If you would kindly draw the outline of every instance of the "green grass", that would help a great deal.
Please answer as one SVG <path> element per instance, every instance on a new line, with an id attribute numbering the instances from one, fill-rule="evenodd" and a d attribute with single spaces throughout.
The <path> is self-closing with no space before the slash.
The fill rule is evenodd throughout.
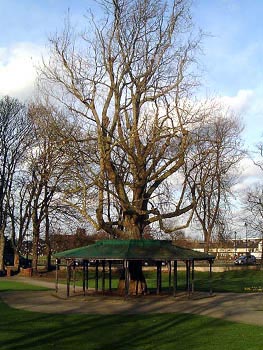
<path id="1" fill-rule="evenodd" d="M 226 348 L 230 350 L 257 350 L 262 347 L 263 327 L 241 324 L 202 316 L 185 314 L 131 315 L 82 315 L 78 314 L 70 315 L 46 314 L 13 309 L 0 300 L 0 350 L 50 350 L 54 349 L 59 350 L 157 350 L 172 350 L 176 349 L 185 350 L 221 350 Z M 37 287 L 15 282 L 5 282 L 0 280 L 0 290 L 31 290 Z"/>
<path id="2" fill-rule="evenodd" d="M 60 350 L 70 350 L 74 349 L 83 350 L 154 350 L 158 349 L 163 350 L 177 349 L 184 350 L 194 349 L 207 350 L 237 349 L 256 350 L 260 349 L 262 345 L 263 327 L 239 324 L 216 319 L 193 315 L 170 314 L 154 315 L 131 315 L 127 316 L 121 315 L 102 316 L 96 315 L 52 315 L 16 310 L 12 309 L 0 301 L 1 316 L 0 321 L 0 350 L 49 350 L 53 349 Z"/>
<path id="3" fill-rule="evenodd" d="M 7 280 L 3 281 L 2 282 L 0 278 L 0 292 L 11 291 L 44 291 L 49 289 L 44 287 L 43 287 L 20 282 L 12 281 L 8 281 Z"/>
<path id="4" fill-rule="evenodd" d="M 213 273 L 213 278 L 212 285 L 214 292 L 234 292 L 238 293 L 243 292 L 255 292 L 259 291 L 259 292 L 263 291 L 263 270 L 233 270 L 235 271 L 230 271 Z M 203 290 L 207 290 L 208 286 L 208 281 L 201 276 L 197 274 L 197 287 Z"/>
<path id="5" fill-rule="evenodd" d="M 212 274 L 212 288 L 214 292 L 235 292 L 239 293 L 244 292 L 263 291 L 263 270 L 234 270 L 236 271 L 217 272 Z M 195 290 L 204 291 L 209 291 L 210 287 L 209 275 L 208 272 L 202 272 L 196 271 L 194 279 Z M 144 274 L 147 281 L 147 285 L 149 289 L 156 289 L 156 273 L 152 271 L 145 271 Z M 178 289 L 184 289 L 186 284 L 186 277 L 184 271 L 178 271 Z M 163 272 L 162 275 L 162 285 L 163 289 L 168 289 L 168 273 Z M 95 280 L 94 272 L 90 270 L 89 277 L 89 287 L 94 288 L 95 284 L 94 280 Z M 117 288 L 119 276 L 117 273 L 113 273 L 112 286 L 113 288 Z M 77 285 L 82 285 L 82 271 L 77 271 Z M 99 290 L 101 287 L 101 272 L 99 275 Z M 105 287 L 108 288 L 108 278 L 106 275 L 106 283 Z"/>

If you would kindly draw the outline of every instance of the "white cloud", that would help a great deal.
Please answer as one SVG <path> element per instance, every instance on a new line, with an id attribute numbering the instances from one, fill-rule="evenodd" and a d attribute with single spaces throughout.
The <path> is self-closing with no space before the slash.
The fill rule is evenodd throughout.
<path id="1" fill-rule="evenodd" d="M 251 159 L 247 158 L 244 158 L 241 162 L 240 166 L 244 178 L 249 178 L 258 179 L 262 177 L 262 170 L 256 165 L 254 163 Z"/>
<path id="2" fill-rule="evenodd" d="M 250 158 L 246 157 L 240 163 L 239 168 L 241 175 L 240 175 L 238 183 L 232 188 L 233 192 L 240 195 L 244 194 L 248 189 L 252 185 L 261 181 L 263 174 L 262 175 L 262 170 L 257 166 L 254 163 Z"/>
<path id="3" fill-rule="evenodd" d="M 20 43 L 12 47 L 0 47 L 0 95 L 7 95 L 24 99 L 29 97 L 29 95 L 33 92 L 36 75 L 36 67 L 39 63 L 41 58 L 42 47 L 28 43 Z"/>
<path id="4" fill-rule="evenodd" d="M 248 110 L 248 109 L 251 105 L 254 94 L 255 93 L 251 90 L 240 89 L 235 96 L 224 96 L 220 98 L 220 100 L 223 104 L 225 106 L 230 109 L 234 112 L 238 114 L 242 114 Z"/>

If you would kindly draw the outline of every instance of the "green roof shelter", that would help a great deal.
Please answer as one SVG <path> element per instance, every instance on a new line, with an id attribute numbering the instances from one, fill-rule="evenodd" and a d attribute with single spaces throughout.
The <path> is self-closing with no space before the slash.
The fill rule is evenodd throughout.
<path id="1" fill-rule="evenodd" d="M 143 262 L 150 261 L 156 265 L 157 276 L 156 279 L 156 292 L 158 295 L 161 291 L 162 271 L 162 265 L 164 262 L 168 265 L 169 279 L 169 290 L 173 291 L 174 296 L 177 289 L 177 265 L 178 261 L 184 261 L 186 268 L 186 289 L 189 293 L 194 291 L 194 267 L 196 261 L 208 261 L 209 265 L 209 275 L 210 281 L 212 274 L 212 264 L 214 260 L 214 256 L 174 245 L 172 241 L 164 240 L 115 240 L 103 240 L 91 245 L 65 251 L 55 254 L 57 261 L 57 272 L 60 259 L 65 259 L 67 263 L 67 296 L 70 296 L 71 270 L 74 268 L 77 261 L 82 261 L 83 265 L 83 292 L 85 296 L 88 286 L 88 279 L 90 262 L 95 262 L 95 291 L 98 292 L 98 270 L 100 265 L 102 268 L 102 292 L 105 292 L 105 274 L 106 265 L 108 265 L 109 287 L 109 291 L 112 291 L 111 283 L 112 269 L 112 263 L 121 262 L 123 267 L 118 288 L 124 295 L 135 294 L 147 294 L 147 286 L 142 273 Z M 58 277 L 56 277 L 56 290 L 58 290 Z M 210 284 L 210 293 L 212 293 L 212 289 Z"/>

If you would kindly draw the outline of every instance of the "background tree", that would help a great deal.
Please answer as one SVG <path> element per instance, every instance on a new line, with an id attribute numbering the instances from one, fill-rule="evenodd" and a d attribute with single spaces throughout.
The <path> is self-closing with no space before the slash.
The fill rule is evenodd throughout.
<path id="1" fill-rule="evenodd" d="M 28 178 L 28 172 L 24 169 L 20 171 L 18 176 L 15 180 L 14 186 L 15 190 L 11 194 L 9 202 L 9 211 L 8 211 L 10 231 L 10 241 L 11 241 L 14 253 L 14 265 L 17 269 L 19 266 L 19 258 L 21 251 L 25 245 L 25 241 L 27 241 L 26 254 L 28 258 L 29 251 L 28 246 L 29 232 L 31 220 L 32 212 L 31 213 L 32 205 L 33 193 L 29 191 Z"/>
<path id="2" fill-rule="evenodd" d="M 249 188 L 244 199 L 244 205 L 246 214 L 246 225 L 250 226 L 254 232 L 259 233 L 263 244 L 263 188 L 262 184 L 258 183 Z M 261 260 L 261 266 L 263 262 L 263 245 L 262 243 Z"/>
<path id="3" fill-rule="evenodd" d="M 215 115 L 210 114 L 209 119 L 205 125 L 202 125 L 194 132 L 196 140 L 194 143 L 194 149 L 190 151 L 186 169 L 186 176 L 191 183 L 195 184 L 198 198 L 197 205 L 195 208 L 195 217 L 202 228 L 205 245 L 205 251 L 209 252 L 209 247 L 213 233 L 217 237 L 225 235 L 226 218 L 226 211 L 230 211 L 231 188 L 234 184 L 238 177 L 237 165 L 244 155 L 241 142 L 241 135 L 242 127 L 238 119 L 226 113 L 222 115 L 220 110 L 214 110 Z"/>
<path id="4" fill-rule="evenodd" d="M 27 108 L 16 99 L 7 96 L 0 99 L 0 271 L 4 270 L 4 263 L 3 258 L 4 252 L 5 232 L 8 218 L 11 196 L 14 190 L 14 179 L 15 175 L 18 171 L 25 152 L 29 144 L 28 135 L 30 125 L 28 121 Z"/>
<path id="5" fill-rule="evenodd" d="M 38 257 L 38 252 L 41 229 L 44 231 L 44 238 L 46 247 L 45 251 L 46 261 L 46 268 L 50 269 L 51 259 L 50 232 L 50 218 L 52 214 L 57 208 L 56 204 L 59 200 L 59 187 L 63 179 L 64 174 L 66 171 L 66 164 L 63 160 L 63 152 L 62 147 L 63 143 L 59 137 L 59 133 L 63 133 L 63 115 L 58 116 L 59 112 L 50 105 L 38 103 L 36 104 L 31 104 L 29 108 L 29 113 L 34 135 L 33 144 L 28 155 L 28 182 L 27 186 L 30 198 L 31 208 L 30 206 L 33 239 L 32 252 L 32 263 L 33 271 L 37 271 Z"/>
<path id="6" fill-rule="evenodd" d="M 249 187 L 246 192 L 242 199 L 246 216 L 246 223 L 255 233 L 260 235 L 263 244 L 263 186 L 261 182 L 257 182 Z M 252 155 L 253 160 L 255 165 L 263 172 L 263 143 L 259 142 L 256 146 L 256 148 Z M 263 262 L 263 245 L 262 243 L 261 262 L 261 266 Z"/>

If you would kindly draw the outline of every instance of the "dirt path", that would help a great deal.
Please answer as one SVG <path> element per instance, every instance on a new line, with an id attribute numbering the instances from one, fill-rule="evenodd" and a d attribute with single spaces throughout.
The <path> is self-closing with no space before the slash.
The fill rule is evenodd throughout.
<path id="1" fill-rule="evenodd" d="M 0 297 L 13 308 L 48 313 L 54 313 L 109 314 L 165 313 L 190 313 L 197 314 L 249 324 L 254 324 L 263 326 L 263 293 L 248 293 L 244 294 L 230 293 L 218 293 L 212 296 L 196 294 L 190 299 L 184 294 L 179 294 L 175 297 L 150 295 L 145 297 L 133 297 L 125 299 L 123 297 L 109 296 L 87 296 L 77 295 L 68 299 L 60 296 L 65 296 L 65 286 L 60 286 L 60 293 L 56 294 L 54 288 L 54 283 L 39 280 L 23 278 L 15 278 L 19 281 L 51 288 L 51 291 L 45 291 L 33 292 L 29 291 L 17 292 L 1 292 Z"/>

